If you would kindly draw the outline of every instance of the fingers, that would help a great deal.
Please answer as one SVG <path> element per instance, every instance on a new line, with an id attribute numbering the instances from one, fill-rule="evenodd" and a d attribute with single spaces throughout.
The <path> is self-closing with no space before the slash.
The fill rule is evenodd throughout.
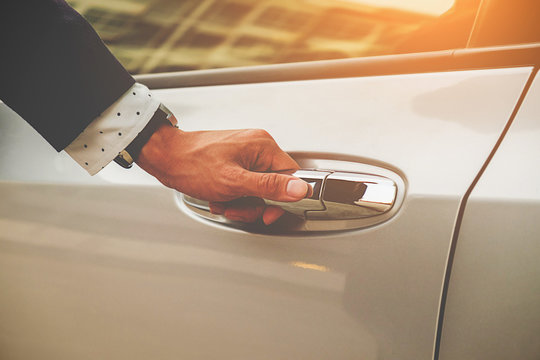
<path id="1" fill-rule="evenodd" d="M 234 221 L 238 221 L 247 223 L 251 223 L 255 222 L 262 216 L 264 208 L 263 206 L 253 207 L 236 208 L 232 207 L 225 209 L 224 216 L 229 219 Z"/>
<path id="2" fill-rule="evenodd" d="M 264 200 L 257 198 L 252 198 L 244 197 L 223 203 L 213 202 L 209 202 L 211 214 L 223 215 L 230 220 L 251 223 L 256 221 L 262 217 L 265 207 Z"/>
<path id="3" fill-rule="evenodd" d="M 279 207 L 275 206 L 268 206 L 264 211 L 262 218 L 264 223 L 267 225 L 269 225 L 273 223 L 279 219 L 285 212 L 284 210 Z"/>
<path id="4" fill-rule="evenodd" d="M 271 151 L 260 151 L 257 156 L 258 161 L 271 165 L 264 168 L 267 172 L 260 172 L 245 170 L 239 184 L 245 194 L 249 196 L 253 196 L 278 201 L 298 201 L 306 197 L 310 192 L 310 186 L 302 180 L 285 173 L 292 173 L 299 169 L 299 166 L 291 156 L 279 148 L 277 144 L 268 133 L 264 134 L 272 139 L 270 147 Z"/>
<path id="5" fill-rule="evenodd" d="M 267 226 L 279 219 L 285 211 L 277 206 L 265 206 L 262 198 L 276 201 L 291 202 L 301 200 L 312 193 L 311 186 L 301 179 L 286 174 L 299 170 L 299 165 L 286 153 L 280 149 L 272 138 L 272 142 L 266 141 L 264 149 L 249 155 L 248 159 L 254 157 L 254 161 L 248 160 L 239 164 L 243 169 L 235 169 L 234 183 L 228 185 L 228 189 L 241 198 L 228 202 L 210 202 L 210 209 L 213 214 L 220 214 L 233 221 L 254 222 L 260 217 Z M 257 131 L 255 135 L 265 138 L 272 137 L 265 132 Z M 250 198 L 257 198 L 261 202 L 255 203 Z M 261 172 L 263 171 L 274 171 L 272 172 Z"/>
<path id="6" fill-rule="evenodd" d="M 209 205 L 210 211 L 212 214 L 219 215 L 223 215 L 225 211 L 226 207 L 227 206 L 223 203 L 217 202 L 210 202 Z"/>
<path id="7" fill-rule="evenodd" d="M 283 173 L 288 172 L 292 173 L 300 168 L 296 161 L 288 154 L 281 150 L 278 146 L 277 152 L 273 157 L 270 171 L 274 171 Z"/>
<path id="8" fill-rule="evenodd" d="M 240 191 L 246 195 L 277 201 L 291 202 L 300 200 L 309 195 L 311 188 L 306 182 L 298 178 L 288 175 L 276 173 L 261 173 L 244 171 L 239 183 Z"/>
<path id="9" fill-rule="evenodd" d="M 253 198 L 244 198 L 225 203 L 211 202 L 210 205 L 211 214 L 223 215 L 230 220 L 251 223 L 257 221 L 261 216 L 265 225 L 270 225 L 279 219 L 285 212 L 284 210 L 276 206 L 265 206 L 261 199 Z"/>

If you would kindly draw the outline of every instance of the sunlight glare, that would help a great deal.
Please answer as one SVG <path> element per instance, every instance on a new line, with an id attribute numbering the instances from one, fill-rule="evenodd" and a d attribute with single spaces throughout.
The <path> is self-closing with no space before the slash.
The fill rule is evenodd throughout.
<path id="1" fill-rule="evenodd" d="M 340 0 L 342 1 L 351 2 L 384 8 L 384 7 L 404 10 L 432 15 L 440 15 L 450 9 L 454 3 L 454 0 Z"/>

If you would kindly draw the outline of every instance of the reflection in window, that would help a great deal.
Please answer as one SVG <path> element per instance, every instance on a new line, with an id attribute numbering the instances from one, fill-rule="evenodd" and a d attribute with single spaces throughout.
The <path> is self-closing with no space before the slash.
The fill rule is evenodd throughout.
<path id="1" fill-rule="evenodd" d="M 177 41 L 176 46 L 182 47 L 195 48 L 212 48 L 217 46 L 223 42 L 226 38 L 224 35 L 193 31 L 191 31 Z"/>
<path id="2" fill-rule="evenodd" d="M 433 18 L 423 24 L 416 30 L 411 32 L 402 38 L 395 49 L 395 53 L 405 53 L 427 51 L 424 49 L 435 50 L 440 50 L 466 47 L 470 32 L 476 16 L 477 10 L 481 0 L 456 0 L 454 6 L 439 17 Z"/>
<path id="3" fill-rule="evenodd" d="M 93 25 L 114 53 L 131 73 L 137 73 L 197 69 L 344 58 L 446 49 L 465 46 L 479 0 L 407 0 L 162 0 L 76 0 L 75 6 Z"/>
<path id="4" fill-rule="evenodd" d="M 375 30 L 378 22 L 370 20 L 370 17 L 363 13 L 350 11 L 345 11 L 341 9 L 331 9 L 321 17 L 314 31 L 314 35 L 334 39 L 357 39 L 368 35 Z"/>
<path id="5" fill-rule="evenodd" d="M 242 36 L 235 41 L 232 47 L 233 51 L 240 56 L 247 56 L 252 58 L 261 60 L 265 62 L 272 62 L 274 55 L 279 52 L 282 45 L 278 42 L 263 38 L 252 36 Z"/>
<path id="6" fill-rule="evenodd" d="M 225 25 L 231 25 L 239 21 L 251 11 L 252 7 L 250 4 L 246 4 L 238 2 L 217 1 L 208 9 L 201 19 L 203 21 L 215 23 Z"/>
<path id="7" fill-rule="evenodd" d="M 255 21 L 255 25 L 260 26 L 285 30 L 290 31 L 299 31 L 309 23 L 312 16 L 312 14 L 304 11 L 290 10 L 284 7 L 273 6 L 269 6 L 262 11 Z"/>

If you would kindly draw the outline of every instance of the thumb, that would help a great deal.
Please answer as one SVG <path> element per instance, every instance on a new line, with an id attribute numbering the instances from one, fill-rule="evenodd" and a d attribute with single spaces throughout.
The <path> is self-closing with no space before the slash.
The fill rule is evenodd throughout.
<path id="1" fill-rule="evenodd" d="M 298 201 L 304 198 L 311 193 L 311 188 L 308 183 L 294 176 L 276 173 L 261 173 L 246 171 L 243 184 L 239 184 L 243 189 L 246 195 L 258 197 L 270 200 L 289 202 Z"/>

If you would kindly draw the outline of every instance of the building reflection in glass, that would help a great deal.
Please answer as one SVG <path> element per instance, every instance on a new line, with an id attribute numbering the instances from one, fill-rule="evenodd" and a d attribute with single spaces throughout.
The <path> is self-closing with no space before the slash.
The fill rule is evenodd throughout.
<path id="1" fill-rule="evenodd" d="M 72 0 L 71 4 L 88 19 L 113 52 L 131 73 L 144 73 L 187 70 L 344 58 L 389 54 L 402 51 L 407 38 L 435 20 L 439 14 L 393 8 L 376 6 L 374 2 L 326 0 L 132 0 Z M 447 5 L 450 0 L 436 0 Z"/>

